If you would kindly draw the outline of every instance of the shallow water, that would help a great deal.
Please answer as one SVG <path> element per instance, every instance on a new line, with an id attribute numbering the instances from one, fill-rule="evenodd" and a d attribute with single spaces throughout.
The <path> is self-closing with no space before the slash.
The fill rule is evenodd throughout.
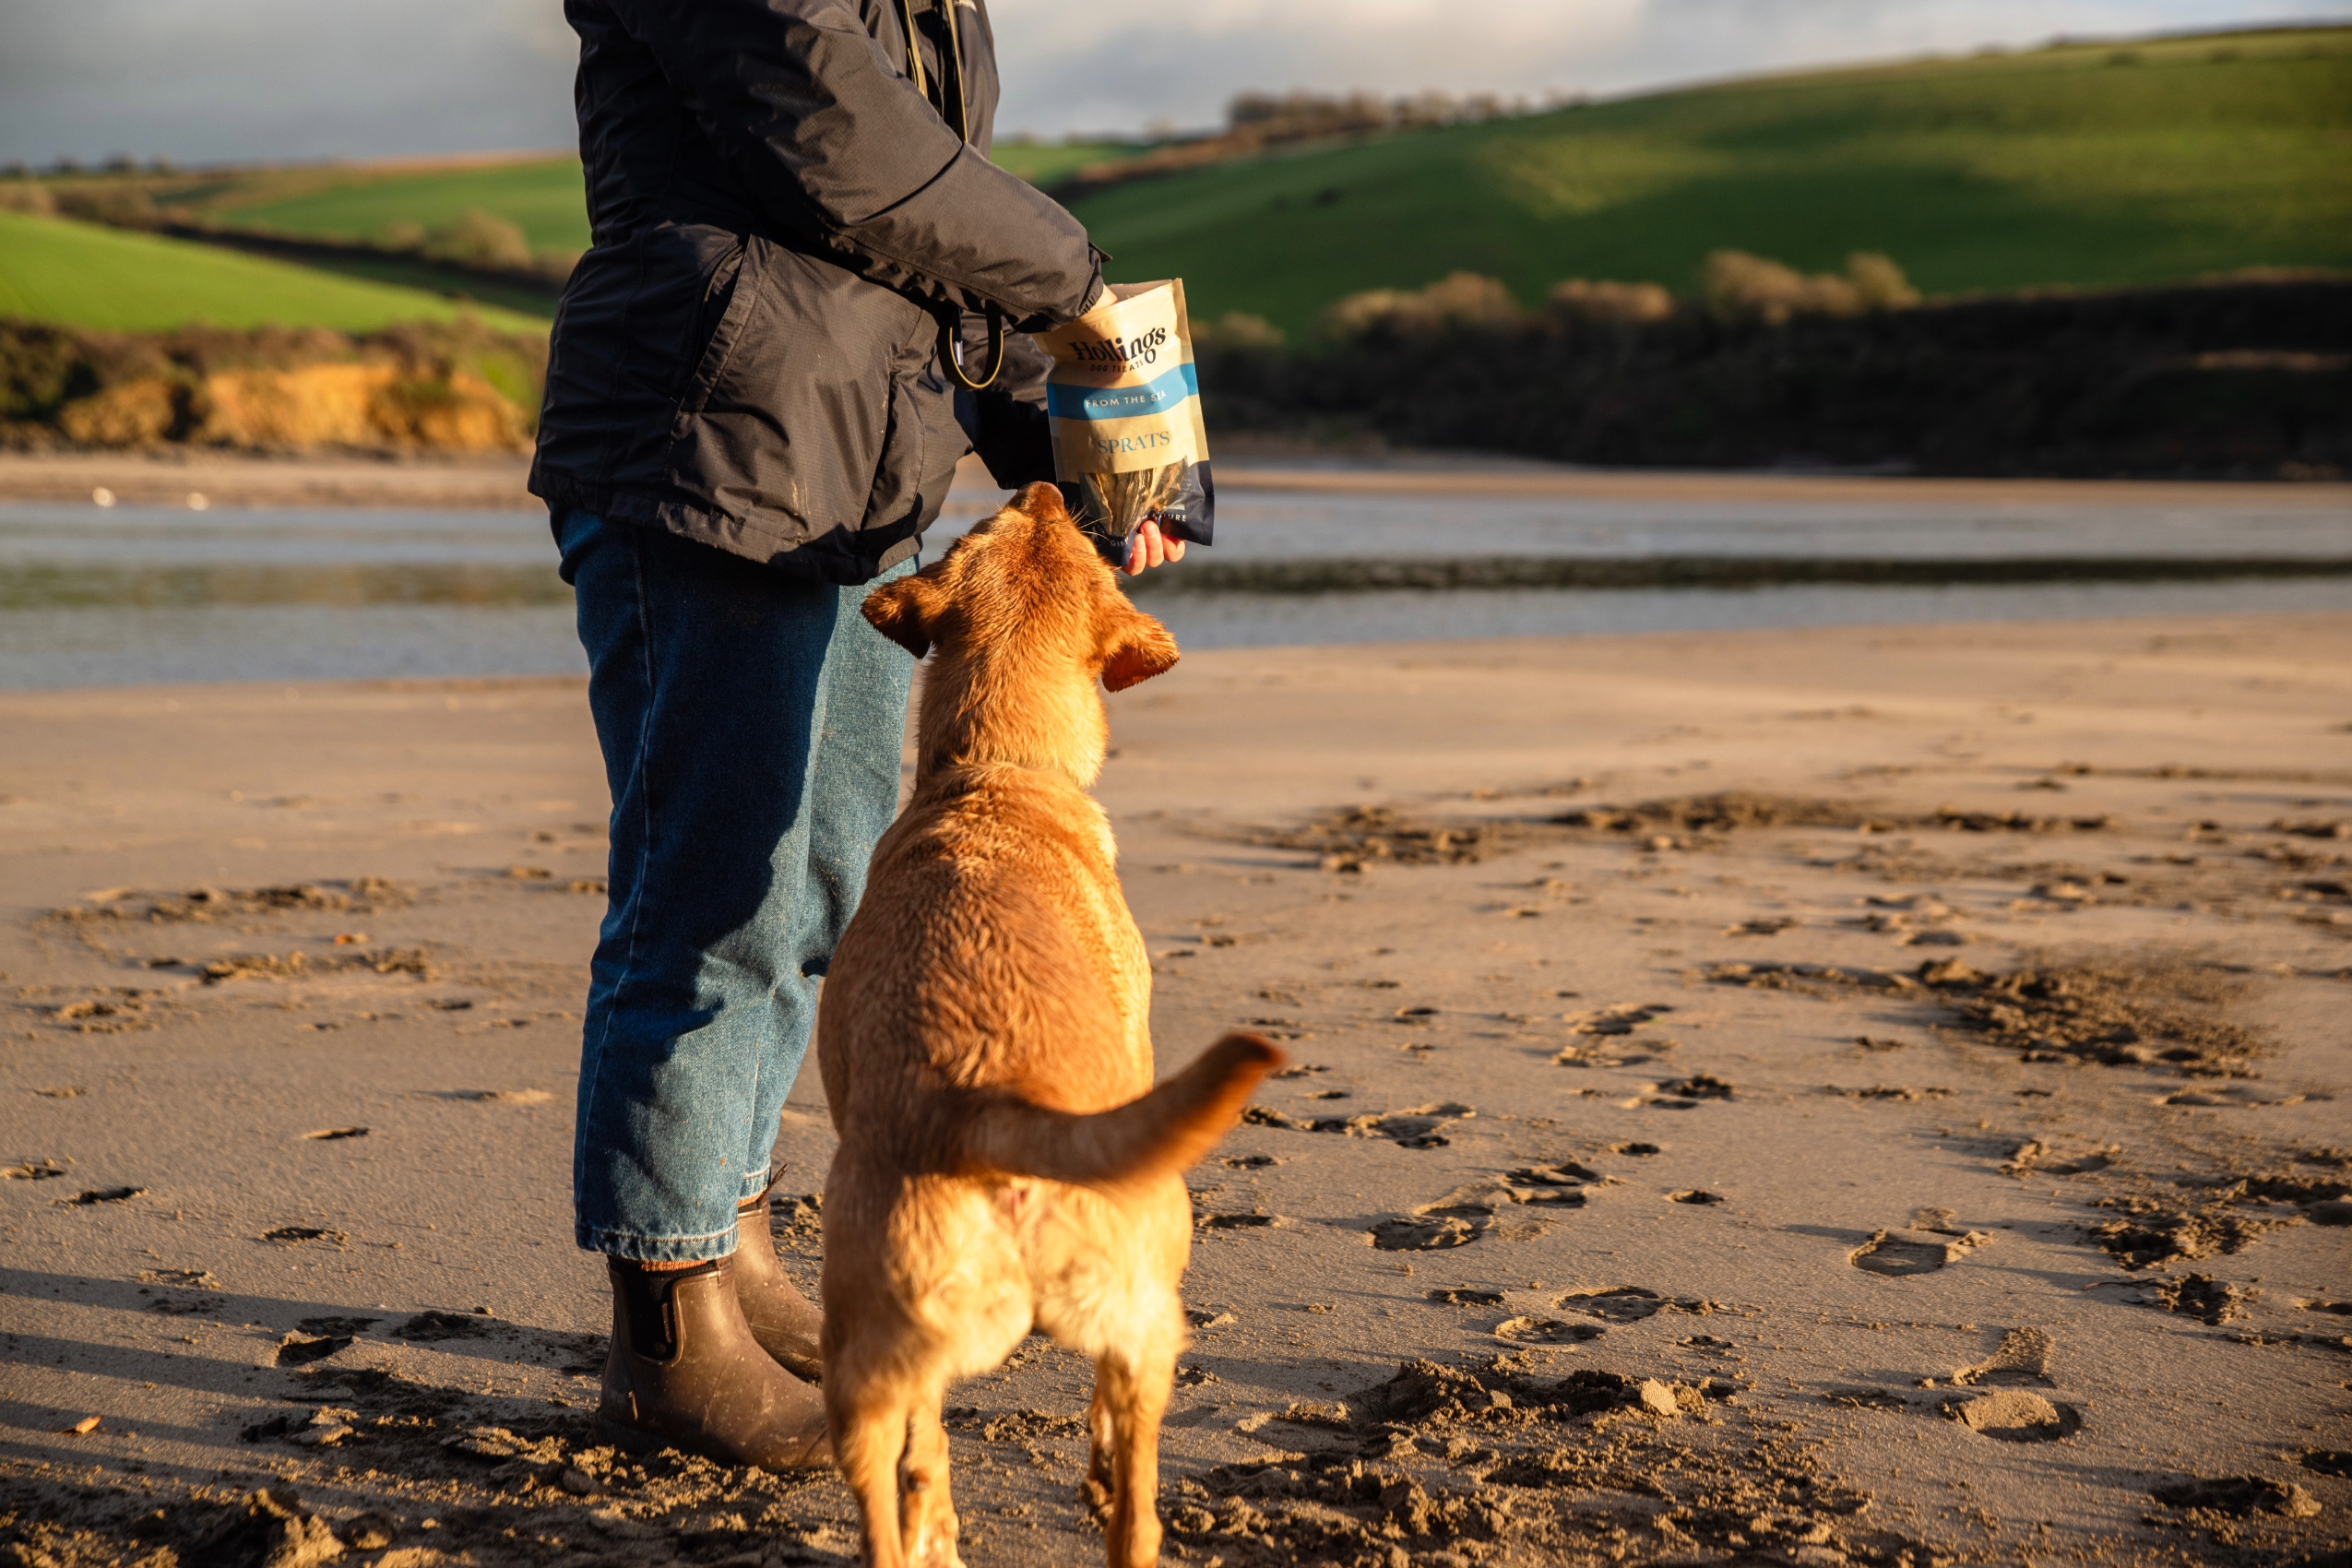
<path id="1" fill-rule="evenodd" d="M 1147 579 L 1140 597 L 1190 647 L 2061 617 L 2352 610 L 2352 515 L 2279 502 L 2253 486 L 2227 505 L 2117 506 L 1964 503 L 1708 503 L 1229 493 L 1220 497 L 1220 542 L 1183 568 Z M 519 512 L 177 509 L 18 505 L 0 507 L 0 686 L 38 687 L 172 682 L 576 673 L 584 668 L 544 518 Z M 986 498 L 959 495 L 926 548 L 932 553 L 986 510 Z M 1606 588 L 1525 586 L 1596 573 L 1650 584 Z M 1357 587 L 1466 579 L 1500 587 Z M 1805 579 L 1876 574 L 1907 579 L 1890 583 Z M 1945 574 L 2019 580 L 1942 582 Z"/>

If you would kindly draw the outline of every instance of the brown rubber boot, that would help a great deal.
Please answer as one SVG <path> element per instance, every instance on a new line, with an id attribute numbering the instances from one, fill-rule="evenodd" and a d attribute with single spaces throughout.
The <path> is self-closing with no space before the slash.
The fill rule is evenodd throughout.
<path id="1" fill-rule="evenodd" d="M 813 1383 L 821 1379 L 820 1338 L 823 1313 L 798 1289 L 780 1266 L 774 1246 L 769 1196 L 765 1194 L 739 1204 L 734 1277 L 738 1299 L 752 1335 L 770 1356 L 798 1377 Z"/>
<path id="2" fill-rule="evenodd" d="M 598 1413 L 603 1438 L 635 1453 L 671 1445 L 725 1463 L 770 1470 L 821 1467 L 831 1463 L 824 1405 L 817 1391 L 778 1365 L 753 1336 L 738 1303 L 731 1256 L 674 1270 L 654 1270 L 626 1260 L 608 1258 L 614 1301 L 613 1329 Z"/>

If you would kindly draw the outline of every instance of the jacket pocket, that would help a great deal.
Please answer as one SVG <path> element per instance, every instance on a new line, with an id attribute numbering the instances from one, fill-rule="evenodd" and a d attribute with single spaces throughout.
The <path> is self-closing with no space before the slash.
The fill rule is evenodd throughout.
<path id="1" fill-rule="evenodd" d="M 664 467 L 669 487 L 745 536 L 728 547 L 756 556 L 798 544 L 814 544 L 843 572 L 853 571 L 862 545 L 856 536 L 869 514 L 878 471 L 896 469 L 893 444 L 909 433 L 896 424 L 907 345 L 929 319 L 920 307 L 837 267 L 753 234 L 728 299 L 679 398 Z"/>
<path id="2" fill-rule="evenodd" d="M 876 556 L 916 533 L 936 517 L 952 481 L 956 462 L 968 446 L 948 384 L 936 364 L 933 334 L 926 329 L 904 350 L 893 374 L 887 428 L 869 489 L 866 509 L 860 525 L 866 548 Z"/>
<path id="3" fill-rule="evenodd" d="M 740 239 L 720 255 L 706 279 L 695 325 L 695 344 L 699 346 L 692 360 L 695 368 L 681 397 L 678 410 L 681 420 L 705 411 L 714 388 L 724 378 L 757 291 L 752 248 Z"/>

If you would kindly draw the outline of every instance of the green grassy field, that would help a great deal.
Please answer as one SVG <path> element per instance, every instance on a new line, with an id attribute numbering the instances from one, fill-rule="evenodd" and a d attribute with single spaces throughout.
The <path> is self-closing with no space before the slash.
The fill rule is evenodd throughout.
<path id="1" fill-rule="evenodd" d="M 490 306 L 470 307 L 426 291 L 353 279 L 205 245 L 62 220 L 0 212 L 0 315 L 104 330 L 160 330 L 201 321 L 224 327 L 281 323 L 361 332 L 398 321 L 452 319 L 469 307 L 489 326 L 514 331 L 546 330 L 547 320 Z"/>
<path id="2" fill-rule="evenodd" d="M 581 166 L 576 158 L 554 158 L 500 164 L 409 171 L 353 169 L 325 187 L 273 197 L 266 186 L 225 189 L 201 208 L 236 226 L 264 226 L 291 233 L 352 240 L 374 240 L 397 221 L 432 228 L 475 208 L 519 225 L 533 249 L 581 250 L 589 244 Z"/>
<path id="3" fill-rule="evenodd" d="M 559 158 L 468 167 L 407 170 L 350 167 L 247 171 L 175 193 L 177 201 L 229 225 L 346 240 L 377 240 L 392 224 L 405 222 L 430 229 L 474 208 L 518 224 L 534 249 L 583 249 L 589 244 L 581 167 L 576 159 Z M 1143 142 L 1000 144 L 994 161 L 1034 184 L 1050 184 L 1085 165 L 1134 155 L 1152 145 Z"/>
<path id="4" fill-rule="evenodd" d="M 1506 121 L 1306 148 L 1110 190 L 1076 208 L 1125 280 L 1182 275 L 1198 316 L 1248 310 L 1298 333 L 1335 299 L 1367 288 L 1419 286 L 1459 268 L 1500 277 L 1527 304 L 1569 276 L 1649 280 L 1687 291 L 1709 250 L 1743 248 L 1811 270 L 1834 269 L 1854 249 L 1888 252 L 1929 292 L 2172 281 L 2255 266 L 2352 267 L 2352 27 L 2243 33 L 2118 46 L 2090 45 L 1727 83 Z M 429 227 L 476 207 L 518 223 L 535 248 L 576 249 L 588 244 L 579 166 L 571 158 L 536 158 L 498 164 L 264 169 L 151 179 L 155 198 L 225 222 L 347 239 L 377 239 L 396 221 Z M 1003 145 L 1002 164 L 1043 185 L 1144 144 Z M 418 274 L 417 264 L 359 256 L 340 267 L 392 281 Z M 41 265 L 32 257 L 0 256 L 0 291 Z M 314 276 L 320 300 L 368 293 L 362 283 Z M 281 287 L 269 309 L 293 320 L 297 295 Z M 77 268 L 65 265 L 54 287 L 79 290 Z"/>
<path id="5" fill-rule="evenodd" d="M 1143 141 L 1101 141 L 1073 143 L 1015 143 L 999 141 L 992 149 L 992 161 L 1036 185 L 1050 186 L 1087 165 L 1136 156 L 1150 149 L 1154 143 Z"/>
<path id="6" fill-rule="evenodd" d="M 1245 309 L 1295 332 L 1335 299 L 1360 289 L 1418 286 L 1460 267 L 1497 276 L 1530 304 L 1563 277 L 1648 279 L 1685 291 L 1708 250 L 1744 248 L 1812 270 L 1833 267 L 1856 248 L 1888 252 L 1930 293 L 2035 285 L 2153 283 L 2258 265 L 2352 267 L 2352 29 L 2089 47 L 1741 82 L 1230 164 L 1106 192 L 1076 208 L 1125 280 L 1183 276 L 1195 316 Z"/>

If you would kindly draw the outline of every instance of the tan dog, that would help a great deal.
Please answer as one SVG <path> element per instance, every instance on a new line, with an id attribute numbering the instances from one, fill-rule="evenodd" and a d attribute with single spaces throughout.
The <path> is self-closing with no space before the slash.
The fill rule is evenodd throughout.
<path id="1" fill-rule="evenodd" d="M 921 695 L 914 796 L 876 849 L 863 898 L 829 968 L 817 1028 L 821 1071 L 840 1143 L 825 1194 L 824 1388 L 835 1455 L 861 1506 L 865 1560 L 875 1568 L 959 1564 L 940 1405 L 948 1381 L 993 1369 L 1034 1326 L 1095 1360 L 1090 1477 L 1110 1494 L 1106 1546 L 1112 1568 L 1140 1568 L 1158 1558 L 1157 1441 L 1178 1354 L 1188 1338 L 1179 1294 L 1193 1224 L 1182 1173 L 1232 1127 L 1251 1088 L 1282 1054 L 1254 1035 L 1228 1035 L 1182 1075 L 1153 1089 L 1147 956 L 1117 881 L 1109 819 L 1087 791 L 1103 762 L 1107 726 L 1096 678 L 1115 692 L 1169 669 L 1179 654 L 1165 628 L 1130 605 L 1050 485 L 1031 485 L 930 567 L 869 595 L 866 619 L 920 657 L 936 647 Z"/>

